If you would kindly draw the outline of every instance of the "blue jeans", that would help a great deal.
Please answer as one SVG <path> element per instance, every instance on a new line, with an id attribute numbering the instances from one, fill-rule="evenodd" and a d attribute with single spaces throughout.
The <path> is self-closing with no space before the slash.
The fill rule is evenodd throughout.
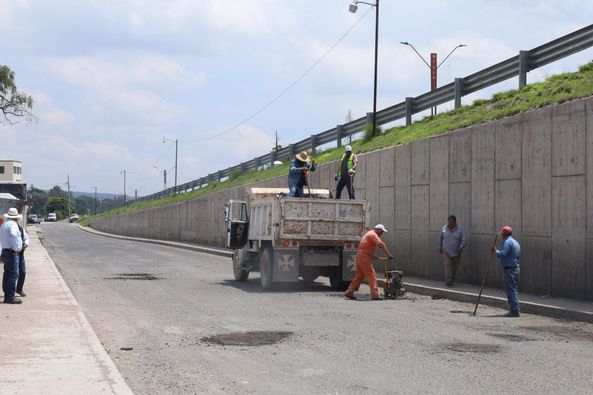
<path id="1" fill-rule="evenodd" d="M 16 292 L 20 294 L 22 293 L 26 275 L 26 270 L 24 254 L 22 251 L 19 255 L 19 265 L 18 278 L 16 288 Z"/>
<path id="2" fill-rule="evenodd" d="M 515 313 L 519 313 L 520 311 L 518 299 L 518 295 L 517 286 L 520 270 L 518 266 L 514 268 L 504 268 L 504 289 L 506 293 L 510 312 Z"/>
<path id="3" fill-rule="evenodd" d="M 303 188 L 302 186 L 294 185 L 289 185 L 289 192 L 288 197 L 303 197 L 304 195 Z"/>
<path id="4" fill-rule="evenodd" d="M 4 301 L 9 301 L 15 298 L 16 287 L 16 283 L 19 276 L 19 259 L 18 255 L 14 255 L 9 251 L 3 249 L 1 254 L 4 265 L 4 269 L 2 286 L 4 294 Z"/>
<path id="5" fill-rule="evenodd" d="M 349 175 L 348 177 L 340 177 L 340 178 L 337 185 L 335 198 L 337 199 L 341 199 L 341 194 L 344 187 L 346 187 L 349 195 L 349 199 L 355 199 L 354 191 L 352 183 L 352 179 Z"/>

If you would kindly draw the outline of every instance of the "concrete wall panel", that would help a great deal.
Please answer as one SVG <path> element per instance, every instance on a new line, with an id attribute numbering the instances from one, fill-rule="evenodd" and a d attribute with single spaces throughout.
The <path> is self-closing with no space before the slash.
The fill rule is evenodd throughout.
<path id="1" fill-rule="evenodd" d="M 411 145 L 403 145 L 395 147 L 395 227 L 398 229 L 411 229 L 411 189 L 410 185 L 411 179 Z"/>
<path id="2" fill-rule="evenodd" d="M 431 231 L 440 231 L 442 225 L 443 217 L 448 217 L 449 204 L 448 200 L 449 196 L 449 137 L 430 138 L 430 187 L 429 191 L 430 197 L 429 219 L 430 221 L 429 226 Z"/>
<path id="3" fill-rule="evenodd" d="M 526 290 L 537 295 L 552 295 L 552 249 L 551 238 L 545 237 L 529 237 L 523 236 L 521 239 L 521 258 L 520 265 L 521 269 L 520 278 L 520 290 Z"/>
<path id="4" fill-rule="evenodd" d="M 380 223 L 379 196 L 379 172 L 375 169 L 379 168 L 379 155 L 375 154 L 366 156 L 366 165 L 367 169 L 374 169 L 372 173 L 368 172 L 366 179 L 366 198 L 368 202 L 370 211 L 370 223 L 373 224 Z"/>
<path id="5" fill-rule="evenodd" d="M 494 134 L 491 126 L 486 126 L 481 128 L 477 128 L 472 135 L 472 187 L 471 226 L 472 232 L 476 233 L 489 234 L 494 232 L 494 151 L 495 143 Z"/>
<path id="6" fill-rule="evenodd" d="M 554 177 L 553 182 L 552 205 L 552 227 L 554 236 L 562 236 L 571 237 L 577 239 L 584 239 L 586 230 L 586 176 L 572 176 L 570 177 Z"/>
<path id="7" fill-rule="evenodd" d="M 586 239 L 587 250 L 586 271 L 586 296 L 588 301 L 593 301 L 593 239 Z"/>
<path id="8" fill-rule="evenodd" d="M 586 127 L 585 104 L 584 100 L 571 103 L 568 103 L 564 106 L 555 107 L 553 111 L 552 126 L 552 145 L 554 148 L 552 152 L 552 164 L 553 176 L 563 176 L 584 174 L 586 167 Z"/>
<path id="9" fill-rule="evenodd" d="M 558 237 L 552 238 L 552 296 L 582 299 L 586 298 L 587 281 L 586 274 L 587 267 L 586 262 L 586 247 L 585 238 L 580 240 Z"/>
<path id="10" fill-rule="evenodd" d="M 547 108 L 537 112 L 523 114 L 522 173 L 522 224 L 523 236 L 551 236 L 551 230 L 551 146 L 551 109 Z"/>
<path id="11" fill-rule="evenodd" d="M 519 237 L 522 233 L 521 228 L 521 192 L 522 188 L 521 184 L 521 180 L 510 179 L 508 180 L 497 180 L 495 183 L 495 232 L 499 231 L 504 226 L 511 226 L 513 229 L 513 234 Z"/>
<path id="12" fill-rule="evenodd" d="M 412 263 L 411 252 L 411 235 L 409 230 L 394 230 L 395 242 L 395 248 L 393 252 L 395 259 L 395 265 L 398 270 L 403 270 L 406 275 L 408 268 Z"/>
<path id="13" fill-rule="evenodd" d="M 384 149 L 378 152 L 380 163 L 379 171 L 380 183 L 380 187 L 393 187 L 395 178 L 395 162 L 394 157 L 395 147 Z"/>
<path id="14" fill-rule="evenodd" d="M 415 231 L 429 231 L 429 186 L 420 185 L 411 187 L 411 228 Z"/>
<path id="15" fill-rule="evenodd" d="M 474 128 L 468 128 L 468 129 L 450 134 L 450 146 L 449 155 L 450 159 L 449 168 L 450 173 L 449 178 L 450 182 L 470 182 L 471 180 L 472 143 L 472 133 Z"/>
<path id="16" fill-rule="evenodd" d="M 384 187 L 380 189 L 380 212 L 379 214 L 380 218 L 379 223 L 382 223 L 388 230 L 388 232 L 382 236 L 383 239 L 387 244 L 390 250 L 393 251 L 394 246 L 395 242 L 395 236 L 394 229 L 395 231 L 394 218 L 394 203 L 395 199 L 393 187 Z"/>
<path id="17" fill-rule="evenodd" d="M 521 153 L 522 131 L 522 126 L 520 117 L 511 117 L 500 122 L 494 129 L 495 133 L 496 149 L 495 156 L 496 156 L 495 179 L 517 179 L 521 177 Z"/>
<path id="18" fill-rule="evenodd" d="M 429 182 L 429 139 L 423 139 L 411 143 L 411 185 L 427 185 Z"/>
<path id="19" fill-rule="evenodd" d="M 593 98 L 586 101 L 586 117 L 587 125 L 586 123 L 587 135 L 587 148 L 586 152 L 587 160 L 587 234 L 587 238 L 593 238 Z M 593 277 L 590 278 L 591 287 L 593 287 Z"/>

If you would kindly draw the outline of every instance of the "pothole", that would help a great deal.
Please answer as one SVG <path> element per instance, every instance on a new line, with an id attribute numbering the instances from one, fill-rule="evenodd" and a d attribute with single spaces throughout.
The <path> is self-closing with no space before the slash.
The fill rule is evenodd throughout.
<path id="1" fill-rule="evenodd" d="M 527 336 L 522 335 L 518 335 L 501 333 L 487 333 L 487 335 L 505 340 L 513 342 L 520 342 L 531 341 L 535 339 L 533 339 Z"/>
<path id="2" fill-rule="evenodd" d="M 205 343 L 227 346 L 261 346 L 275 344 L 280 342 L 291 336 L 294 332 L 286 331 L 249 331 L 247 332 L 238 332 L 225 334 L 215 335 L 207 337 L 204 337 L 200 340 Z"/>
<path id="3" fill-rule="evenodd" d="M 156 280 L 160 279 L 160 278 L 148 273 L 122 273 L 112 277 L 106 277 L 103 279 L 112 280 Z"/>
<path id="4" fill-rule="evenodd" d="M 444 348 L 449 351 L 464 353 L 480 353 L 491 354 L 500 352 L 502 348 L 498 345 L 477 343 L 467 343 L 459 342 L 457 343 L 452 343 L 444 344 Z"/>

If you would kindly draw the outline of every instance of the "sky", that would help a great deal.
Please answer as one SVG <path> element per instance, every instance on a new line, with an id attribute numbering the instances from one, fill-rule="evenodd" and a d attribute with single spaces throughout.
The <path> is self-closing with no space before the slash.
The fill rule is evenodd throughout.
<path id="1" fill-rule="evenodd" d="M 73 191 L 123 193 L 123 169 L 126 173 L 126 195 L 146 195 L 163 189 L 162 170 L 169 171 L 168 186 L 173 186 L 175 144 L 162 139 L 178 140 L 178 183 L 180 184 L 265 154 L 274 147 L 276 131 L 283 146 L 345 123 L 349 111 L 355 120 L 372 111 L 375 9 L 361 3 L 356 14 L 348 12 L 348 0 L 0 0 L 1 63 L 15 71 L 17 87 L 33 97 L 35 122 L 0 126 L 3 159 L 23 160 L 23 181 L 43 189 L 65 185 L 68 175 Z M 404 41 L 411 42 L 426 59 L 435 51 L 441 61 L 456 45 L 465 43 L 439 69 L 439 86 L 477 71 L 590 24 L 593 19 L 593 1 L 573 0 L 417 0 L 413 1 L 381 0 L 379 19 L 378 110 L 430 90 L 429 69 Z M 578 66 L 593 60 L 593 48 L 528 73 L 528 84 L 561 72 L 577 71 Z M 518 86 L 517 78 L 463 98 L 463 104 Z M 440 110 L 451 108 L 451 104 L 440 106 Z"/>

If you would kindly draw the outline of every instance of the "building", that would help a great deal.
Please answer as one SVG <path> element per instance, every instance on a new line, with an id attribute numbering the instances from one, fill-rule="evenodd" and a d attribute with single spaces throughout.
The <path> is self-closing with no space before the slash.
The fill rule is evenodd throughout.
<path id="1" fill-rule="evenodd" d="M 0 182 L 22 182 L 22 162 L 17 160 L 0 160 Z"/>

